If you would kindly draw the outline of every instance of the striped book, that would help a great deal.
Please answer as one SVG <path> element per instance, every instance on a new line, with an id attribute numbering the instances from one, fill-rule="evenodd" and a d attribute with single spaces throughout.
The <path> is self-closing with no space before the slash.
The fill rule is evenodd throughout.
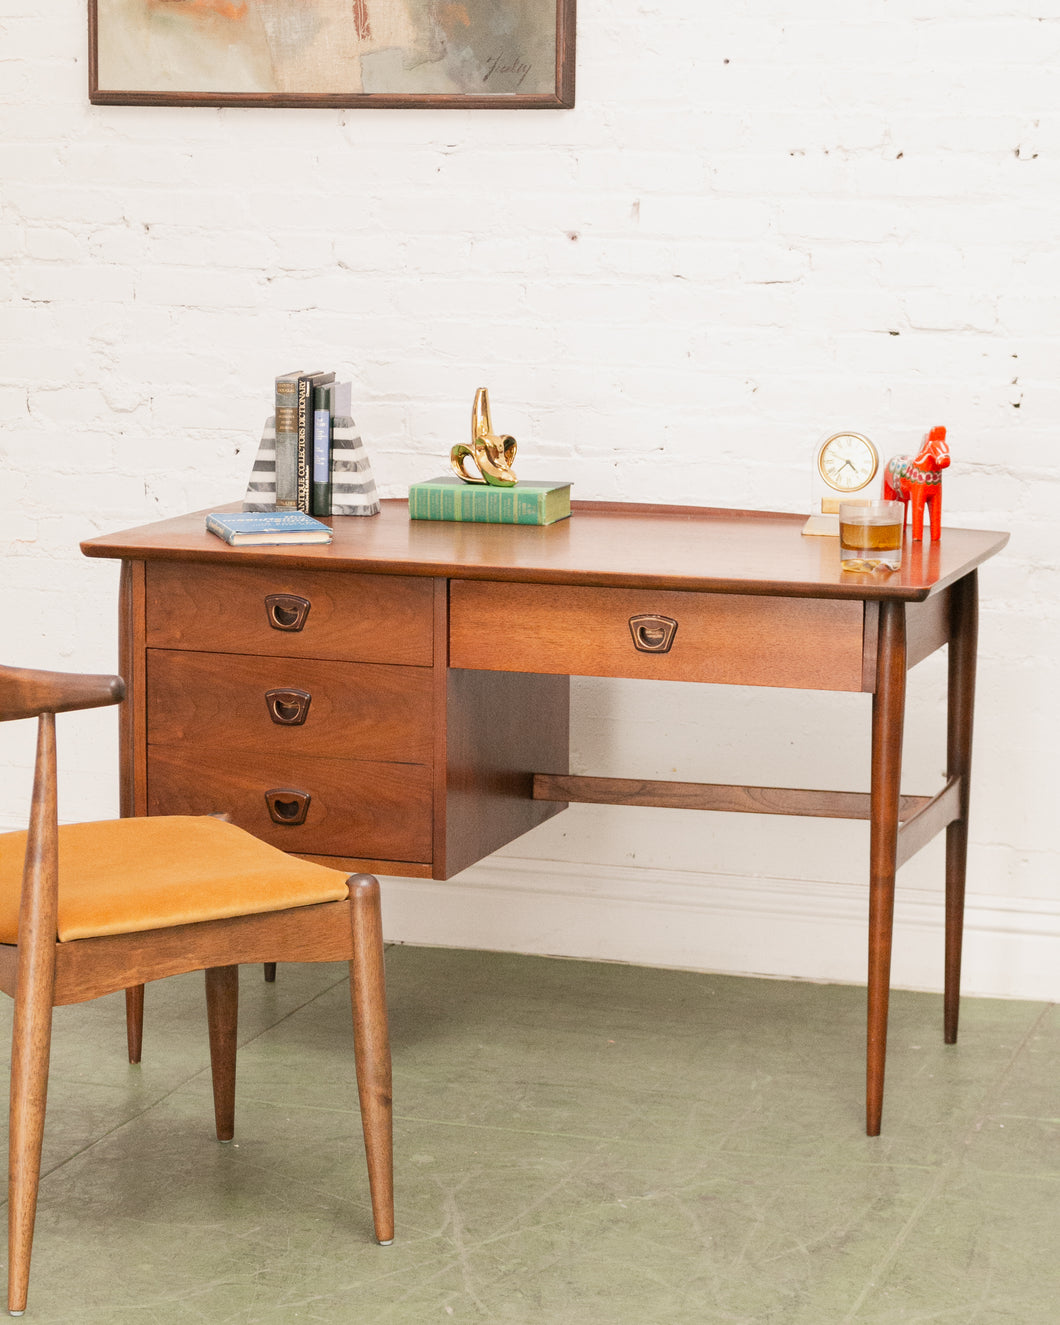
<path id="1" fill-rule="evenodd" d="M 447 476 L 411 485 L 409 491 L 409 515 L 412 520 L 423 520 L 534 525 L 549 525 L 570 516 L 570 483 L 539 480 L 520 480 L 513 488 L 467 483 L 455 476 Z"/>
<path id="2" fill-rule="evenodd" d="M 379 513 L 380 505 L 369 459 L 352 417 L 341 415 L 334 418 L 332 432 L 332 490 L 331 515 L 373 515 Z M 250 480 L 242 506 L 245 512 L 263 512 L 276 510 L 276 449 L 275 416 L 266 420 Z"/>

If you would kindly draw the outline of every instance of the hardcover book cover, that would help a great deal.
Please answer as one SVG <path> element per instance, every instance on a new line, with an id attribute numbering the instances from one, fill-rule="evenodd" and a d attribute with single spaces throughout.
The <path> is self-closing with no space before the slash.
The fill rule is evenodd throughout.
<path id="1" fill-rule="evenodd" d="M 549 525 L 570 516 L 570 482 L 522 479 L 513 487 L 506 488 L 467 483 L 454 476 L 446 476 L 411 485 L 409 491 L 409 514 L 411 519 L 444 521 L 536 525 Z"/>
<path id="2" fill-rule="evenodd" d="M 327 525 L 301 512 L 278 511 L 269 513 L 211 513 L 206 518 L 206 529 L 232 546 L 252 545 L 330 543 L 333 533 Z"/>
<path id="3" fill-rule="evenodd" d="M 274 500 L 277 509 L 297 510 L 297 397 L 299 370 L 275 377 L 274 460 Z"/>
<path id="4" fill-rule="evenodd" d="M 334 383 L 313 387 L 311 483 L 310 513 L 317 516 L 331 514 L 331 472 L 332 450 L 331 432 L 332 426 Z"/>
<path id="5" fill-rule="evenodd" d="M 317 372 L 299 375 L 297 383 L 296 432 L 296 481 L 297 509 L 305 513 L 310 513 L 312 500 L 313 424 L 313 392 L 316 387 L 334 382 L 336 373 Z"/>

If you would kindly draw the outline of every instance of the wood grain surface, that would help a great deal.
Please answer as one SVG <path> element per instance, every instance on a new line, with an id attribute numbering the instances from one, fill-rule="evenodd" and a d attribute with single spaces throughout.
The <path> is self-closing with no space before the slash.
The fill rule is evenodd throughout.
<path id="1" fill-rule="evenodd" d="M 178 650 L 150 649 L 147 653 L 148 691 L 148 741 L 153 745 L 204 744 L 230 754 L 253 752 L 425 764 L 432 762 L 432 672 L 425 668 Z M 265 695 L 272 689 L 299 689 L 310 696 L 304 721 L 296 726 L 273 722 Z"/>
<path id="2" fill-rule="evenodd" d="M 238 562 L 223 566 L 148 564 L 146 590 L 146 641 L 150 646 L 431 666 L 432 659 L 432 597 L 430 584 L 422 579 L 378 575 L 336 576 L 278 563 L 260 568 Z M 294 594 L 311 604 L 302 630 L 278 630 L 271 625 L 265 598 L 275 594 Z"/>
<path id="3" fill-rule="evenodd" d="M 205 530 L 205 511 L 82 542 L 82 551 L 88 556 L 240 566 L 271 565 L 329 570 L 354 570 L 390 575 L 439 576 L 565 584 L 616 585 L 803 597 L 921 600 L 1001 550 L 1008 534 L 946 528 L 938 542 L 914 544 L 907 537 L 901 572 L 878 575 L 842 572 L 836 538 L 802 537 L 803 516 L 714 509 L 575 503 L 572 518 L 544 527 L 472 525 L 409 520 L 405 500 L 385 500 L 377 517 L 333 517 L 334 540 L 330 545 L 232 548 Z"/>
<path id="4" fill-rule="evenodd" d="M 630 678 L 857 691 L 862 688 L 863 613 L 861 603 L 669 591 L 456 581 L 451 585 L 450 664 L 455 667 Z M 637 614 L 662 614 L 678 624 L 668 653 L 638 651 L 629 622 Z"/>

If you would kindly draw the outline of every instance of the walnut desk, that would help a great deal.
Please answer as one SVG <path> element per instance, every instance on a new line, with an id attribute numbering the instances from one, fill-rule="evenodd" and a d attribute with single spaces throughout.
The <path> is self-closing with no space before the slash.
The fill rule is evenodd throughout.
<path id="1" fill-rule="evenodd" d="M 801 537 L 803 517 L 692 508 L 578 504 L 572 519 L 542 528 L 408 521 L 405 502 L 387 501 L 376 518 L 337 518 L 331 545 L 232 548 L 205 531 L 202 512 L 85 542 L 86 555 L 121 559 L 121 667 L 130 691 L 122 715 L 122 812 L 128 814 L 230 812 L 235 822 L 278 846 L 346 869 L 446 879 L 574 801 L 867 819 L 870 823 L 869 882 L 867 1131 L 878 1135 L 882 1109 L 895 870 L 923 845 L 946 829 L 945 1040 L 953 1043 L 957 1030 L 977 622 L 977 567 L 1005 546 L 1006 534 L 947 529 L 938 543 L 906 544 L 902 571 L 882 577 L 840 572 L 836 539 Z M 586 777 L 568 775 L 569 678 L 572 674 L 872 693 L 871 791 L 867 793 Z M 900 794 L 906 671 L 942 645 L 948 645 L 947 777 L 932 797 Z"/>

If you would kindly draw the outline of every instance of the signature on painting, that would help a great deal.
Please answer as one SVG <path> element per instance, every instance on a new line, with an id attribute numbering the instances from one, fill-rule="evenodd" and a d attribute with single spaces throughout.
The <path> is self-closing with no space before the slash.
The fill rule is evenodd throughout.
<path id="1" fill-rule="evenodd" d="M 514 86 L 520 87 L 530 71 L 531 67 L 530 63 L 522 61 L 521 57 L 495 56 L 487 62 L 486 71 L 483 77 L 483 83 L 488 82 L 491 76 L 495 74 L 508 75 L 518 75 L 518 80 Z"/>

